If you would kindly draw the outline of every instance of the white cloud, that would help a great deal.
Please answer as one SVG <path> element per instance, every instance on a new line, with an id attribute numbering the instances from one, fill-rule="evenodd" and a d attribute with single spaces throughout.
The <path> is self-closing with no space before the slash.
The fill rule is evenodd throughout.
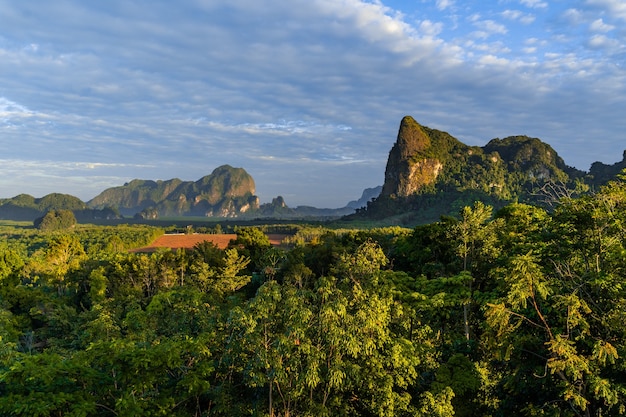
<path id="1" fill-rule="evenodd" d="M 583 14 L 580 10 L 571 8 L 566 10 L 562 13 L 563 18 L 572 25 L 577 25 L 582 23 L 583 21 Z"/>
<path id="2" fill-rule="evenodd" d="M 593 21 L 590 26 L 590 30 L 594 32 L 602 32 L 604 33 L 612 31 L 616 27 L 605 23 L 602 18 L 600 18 Z"/>
<path id="3" fill-rule="evenodd" d="M 505 25 L 496 22 L 492 20 L 486 20 L 479 23 L 479 27 L 480 27 L 486 30 L 491 33 L 498 34 L 505 34 L 507 33 L 507 29 Z"/>
<path id="4" fill-rule="evenodd" d="M 622 0 L 587 0 L 586 4 L 593 6 L 599 7 L 603 9 L 611 16 L 624 20 L 626 20 L 626 3 Z"/>
<path id="5" fill-rule="evenodd" d="M 493 66 L 499 66 L 508 67 L 511 62 L 507 59 L 501 58 L 497 56 L 493 55 L 485 55 L 479 59 L 479 63 L 484 65 Z"/>
<path id="6" fill-rule="evenodd" d="M 518 21 L 523 24 L 528 25 L 534 22 L 536 18 L 534 15 L 522 12 L 518 10 L 506 10 L 500 13 L 502 14 L 503 18 L 514 21 Z"/>
<path id="7" fill-rule="evenodd" d="M 447 9 L 453 7 L 455 2 L 454 0 L 436 0 L 436 5 L 437 9 L 442 11 Z"/>
<path id="8" fill-rule="evenodd" d="M 540 49 L 538 48 L 542 48 L 545 47 L 548 43 L 547 41 L 538 39 L 539 38 L 534 38 L 529 38 L 524 40 L 523 44 L 525 45 L 522 49 L 523 52 L 527 54 L 536 54 Z"/>
<path id="9" fill-rule="evenodd" d="M 429 20 L 425 20 L 419 23 L 419 33 L 423 35 L 429 37 L 436 37 L 442 32 L 443 28 L 443 24 L 440 22 L 433 22 Z"/>
<path id="10" fill-rule="evenodd" d="M 483 43 L 475 42 L 470 40 L 464 43 L 465 47 L 474 51 L 477 51 L 481 53 L 481 55 L 487 55 L 491 59 L 495 56 L 506 54 L 512 51 L 504 43 L 500 42 Z M 486 61 L 482 61 L 479 59 L 480 62 L 485 63 Z"/>
<path id="11" fill-rule="evenodd" d="M 531 8 L 546 8 L 548 7 L 548 3 L 540 0 L 520 0 L 520 3 L 525 6 Z"/>
<path id="12" fill-rule="evenodd" d="M 533 45 L 544 46 L 548 44 L 548 42 L 544 40 L 539 39 L 535 37 L 531 37 L 524 40 L 524 44 L 529 45 Z"/>
<path id="13" fill-rule="evenodd" d="M 620 27 L 613 16 L 590 13 L 602 3 L 607 11 L 609 2 L 580 3 L 559 20 L 560 9 L 539 1 L 526 1 L 523 11 L 506 9 L 512 1 L 497 2 L 487 10 L 466 1 L 463 9 L 452 1 L 440 1 L 420 10 L 419 20 L 410 21 L 380 1 L 337 0 L 231 0 L 182 0 L 174 7 L 166 0 L 154 0 L 146 12 L 138 2 L 115 0 L 97 4 L 75 0 L 15 2 L 0 0 L 0 7 L 5 15 L 0 42 L 0 79 L 12 81 L 3 84 L 0 98 L 0 126 L 0 146 L 8 152 L 3 157 L 18 161 L 44 161 L 39 183 L 70 190 L 74 183 L 82 196 L 98 194 L 104 182 L 125 178 L 198 178 L 224 163 L 243 167 L 255 177 L 257 188 L 267 196 L 301 194 L 292 204 L 318 204 L 317 198 L 333 199 L 335 207 L 359 196 L 361 189 L 382 183 L 385 162 L 402 116 L 409 114 L 429 127 L 444 129 L 460 139 L 482 145 L 492 137 L 521 133 L 544 138 L 560 151 L 566 149 L 565 161 L 576 166 L 590 158 L 605 161 L 610 137 L 622 140 L 626 91 L 624 70 L 616 65 L 619 48 L 604 29 Z M 606 144 L 596 143 L 591 151 L 579 151 L 570 145 L 595 127 Z M 10 186 L 3 183 L 2 194 L 18 189 L 28 178 L 20 177 Z M 0 162 L 0 179 L 10 177 Z M 564 21 L 585 26 L 571 28 Z M 25 146 L 15 148 L 16 139 Z"/>
<path id="14" fill-rule="evenodd" d="M 347 131 L 352 129 L 351 127 L 344 125 L 325 125 L 317 122 L 295 121 L 287 121 L 283 120 L 278 122 L 260 123 L 245 123 L 232 126 L 235 129 L 240 129 L 252 133 L 261 133 L 270 132 L 290 134 L 313 134 L 332 131 Z"/>
<path id="15" fill-rule="evenodd" d="M 0 97 L 0 117 L 7 117 L 15 115 L 18 116 L 28 116 L 34 113 L 24 106 L 10 100 L 4 97 Z"/>
<path id="16" fill-rule="evenodd" d="M 487 19 L 481 19 L 480 15 L 476 14 L 469 17 L 473 25 L 479 30 L 472 33 L 474 37 L 484 39 L 494 35 L 505 35 L 508 31 L 506 26 L 493 20 Z"/>
<path id="17" fill-rule="evenodd" d="M 595 34 L 589 39 L 588 44 L 590 48 L 595 49 L 610 49 L 619 47 L 619 42 L 616 40 L 600 34 Z"/>
<path id="18" fill-rule="evenodd" d="M 49 118 L 44 115 L 31 110 L 25 106 L 10 100 L 5 97 L 0 97 L 0 128 L 16 129 L 24 127 L 28 123 L 33 123 L 42 124 L 49 123 Z"/>
<path id="19" fill-rule="evenodd" d="M 77 162 L 57 160 L 35 159 L 0 159 L 0 164 L 4 175 L 0 176 L 0 183 L 3 187 L 3 198 L 8 198 L 23 193 L 30 194 L 36 197 L 41 197 L 52 192 L 59 192 L 75 195 L 85 201 L 92 198 L 107 188 L 121 185 L 125 182 L 135 178 L 131 173 L 155 168 L 154 166 L 143 164 L 128 164 L 93 162 Z M 50 189 L 50 183 L 56 183 L 54 189 Z M 107 175 L 114 172 L 116 175 Z"/>

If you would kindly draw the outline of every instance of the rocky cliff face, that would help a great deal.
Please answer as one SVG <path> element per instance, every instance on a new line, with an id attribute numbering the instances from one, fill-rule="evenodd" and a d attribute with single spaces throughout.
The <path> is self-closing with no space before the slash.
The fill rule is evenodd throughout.
<path id="1" fill-rule="evenodd" d="M 252 177 L 242 168 L 234 168 L 228 165 L 224 165 L 215 169 L 211 174 L 194 181 L 183 181 L 176 179 L 162 181 L 134 180 L 122 186 L 107 189 L 90 201 L 88 205 L 94 208 L 109 207 L 117 207 L 122 214 L 127 215 L 150 212 L 153 217 L 157 212 L 159 216 L 174 216 L 187 215 L 217 217 L 236 217 L 245 212 L 259 208 L 259 200 L 255 194 L 255 183 Z"/>
<path id="2" fill-rule="evenodd" d="M 439 160 L 423 157 L 425 151 L 431 147 L 431 139 L 413 118 L 406 116 L 401 122 L 396 142 L 390 151 L 385 172 L 385 179 L 381 195 L 386 196 L 407 196 L 413 194 L 422 186 L 434 182 L 438 173 L 437 167 L 441 166 Z"/>
<path id="3" fill-rule="evenodd" d="M 469 148 L 446 133 L 432 130 L 419 124 L 410 116 L 405 116 L 401 122 L 396 142 L 390 151 L 385 173 L 385 179 L 381 196 L 406 197 L 415 194 L 436 183 L 440 174 L 444 169 L 452 151 L 467 153 Z"/>

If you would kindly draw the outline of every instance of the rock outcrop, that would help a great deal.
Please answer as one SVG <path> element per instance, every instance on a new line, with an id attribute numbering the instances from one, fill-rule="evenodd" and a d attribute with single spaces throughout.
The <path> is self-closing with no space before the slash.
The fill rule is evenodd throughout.
<path id="1" fill-rule="evenodd" d="M 401 122 L 396 142 L 390 152 L 385 173 L 385 179 L 381 195 L 386 196 L 398 196 L 403 197 L 411 195 L 418 191 L 421 187 L 435 182 L 442 165 L 438 159 L 430 157 L 428 151 L 432 145 L 431 138 L 417 122 L 411 116 L 405 116 Z"/>
<path id="2" fill-rule="evenodd" d="M 367 188 L 363 190 L 361 197 L 357 200 L 353 200 L 349 202 L 345 207 L 356 210 L 367 206 L 368 203 L 374 199 L 380 196 L 382 190 L 382 186 L 376 186 L 378 187 Z"/>

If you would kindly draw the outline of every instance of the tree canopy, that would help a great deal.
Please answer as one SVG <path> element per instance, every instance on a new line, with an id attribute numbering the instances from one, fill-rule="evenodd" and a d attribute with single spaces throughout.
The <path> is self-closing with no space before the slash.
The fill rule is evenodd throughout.
<path id="1" fill-rule="evenodd" d="M 226 250 L 206 242 L 188 250 L 136 253 L 129 250 L 143 245 L 164 231 L 146 226 L 78 227 L 53 233 L 1 225 L 0 264 L 0 416 L 108 416 L 133 415 L 218 416 L 592 416 L 623 415 L 626 409 L 626 177 L 620 176 L 592 195 L 563 198 L 552 210 L 517 202 L 496 210 L 480 202 L 460 208 L 458 215 L 412 229 L 390 228 L 356 230 L 303 227 L 290 239 L 291 247 L 274 248 L 260 228 L 237 228 L 237 237 Z"/>

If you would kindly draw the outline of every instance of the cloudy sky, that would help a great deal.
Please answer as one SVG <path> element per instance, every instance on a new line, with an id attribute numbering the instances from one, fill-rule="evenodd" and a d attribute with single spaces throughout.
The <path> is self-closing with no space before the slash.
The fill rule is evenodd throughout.
<path id="1" fill-rule="evenodd" d="M 197 180 L 222 164 L 245 168 L 254 178 L 262 203 L 282 194 L 289 206 L 340 207 L 359 197 L 364 188 L 382 184 L 387 156 L 394 142 L 401 118 L 408 114 L 424 125 L 448 132 L 468 145 L 485 145 L 491 138 L 522 134 L 540 138 L 554 147 L 567 164 L 587 171 L 594 160 L 610 164 L 620 161 L 626 145 L 626 0 L 500 0 L 496 1 L 426 0 L 114 0 L 101 1 L 57 0 L 0 1 L 0 199 L 24 193 L 39 197 L 51 192 L 69 193 L 87 201 L 108 187 L 117 186 L 135 178 Z"/>

